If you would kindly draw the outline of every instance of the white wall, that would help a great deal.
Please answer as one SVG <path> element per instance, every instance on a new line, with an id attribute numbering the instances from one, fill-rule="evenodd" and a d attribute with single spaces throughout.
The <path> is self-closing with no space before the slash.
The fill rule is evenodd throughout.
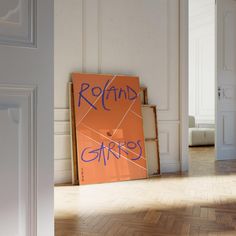
<path id="1" fill-rule="evenodd" d="M 189 3 L 189 73 L 189 114 L 195 116 L 196 122 L 204 125 L 211 124 L 215 124 L 215 0 L 190 0 Z"/>
<path id="2" fill-rule="evenodd" d="M 140 75 L 141 84 L 148 87 L 150 103 L 158 105 L 159 134 L 160 140 L 161 166 L 162 172 L 178 171 L 180 169 L 179 156 L 179 38 L 179 0 L 55 0 L 55 183 L 71 181 L 70 153 L 68 123 L 68 104 L 67 83 L 70 79 L 70 73 L 74 71 L 101 73 L 112 73 Z"/>

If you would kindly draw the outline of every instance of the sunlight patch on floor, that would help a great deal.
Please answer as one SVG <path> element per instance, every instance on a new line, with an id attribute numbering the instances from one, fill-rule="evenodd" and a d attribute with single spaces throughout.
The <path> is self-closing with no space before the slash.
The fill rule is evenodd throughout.
<path id="1" fill-rule="evenodd" d="M 60 216 L 60 212 L 64 214 L 64 216 L 67 211 L 69 215 L 78 214 L 86 215 L 86 213 L 90 214 L 92 210 L 94 213 L 105 214 L 137 211 L 150 208 L 160 210 L 164 210 L 174 208 L 180 208 L 203 204 L 231 203 L 235 202 L 236 198 L 236 190 L 235 186 L 236 182 L 236 175 L 227 175 L 225 176 L 186 177 L 175 177 L 159 178 L 144 180 L 121 182 L 105 184 L 99 184 L 95 185 L 58 187 L 55 188 L 55 203 L 56 215 Z"/>

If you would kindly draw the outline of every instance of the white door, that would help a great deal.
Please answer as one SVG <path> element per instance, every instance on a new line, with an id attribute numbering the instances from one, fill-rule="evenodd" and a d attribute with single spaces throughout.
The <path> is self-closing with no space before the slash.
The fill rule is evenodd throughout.
<path id="1" fill-rule="evenodd" d="M 0 235 L 5 236 L 49 236 L 53 235 L 53 0 L 0 0 Z"/>
<path id="2" fill-rule="evenodd" d="M 236 159 L 236 0 L 217 0 L 217 15 L 216 19 L 217 40 L 217 67 L 216 65 L 217 70 L 216 74 L 217 76 L 216 91 L 217 89 L 216 108 L 216 124 L 217 128 L 216 139 L 216 156 L 217 160 Z"/>

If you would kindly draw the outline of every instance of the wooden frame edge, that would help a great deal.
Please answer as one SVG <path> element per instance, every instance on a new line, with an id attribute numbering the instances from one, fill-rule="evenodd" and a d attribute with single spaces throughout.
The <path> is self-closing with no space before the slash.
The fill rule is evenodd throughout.
<path id="1" fill-rule="evenodd" d="M 73 94 L 74 94 L 72 82 L 69 82 L 69 94 L 70 118 L 70 125 L 71 139 L 71 143 L 72 165 L 72 184 L 75 185 L 79 185 L 79 178 L 78 169 L 77 150 L 77 146 L 76 133 L 75 120 L 74 103 L 74 99 Z"/>

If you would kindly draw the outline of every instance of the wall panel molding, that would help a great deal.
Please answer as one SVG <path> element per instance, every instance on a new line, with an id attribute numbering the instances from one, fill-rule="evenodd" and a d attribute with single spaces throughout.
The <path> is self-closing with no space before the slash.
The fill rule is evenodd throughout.
<path id="1" fill-rule="evenodd" d="M 72 181 L 72 172 L 71 168 L 72 164 L 71 165 L 72 160 L 71 159 L 71 143 L 70 128 L 69 113 L 69 109 L 60 108 L 54 109 L 54 145 L 55 149 L 54 156 L 54 184 L 71 183 Z"/>
<path id="2" fill-rule="evenodd" d="M 164 173 L 172 173 L 179 172 L 180 170 L 180 162 L 167 163 L 163 163 L 162 161 L 161 166 L 161 172 Z"/>
<path id="3" fill-rule="evenodd" d="M 67 108 L 55 108 L 54 111 L 54 121 L 60 122 L 63 121 L 69 121 L 69 109 Z"/>
<path id="4" fill-rule="evenodd" d="M 55 121 L 54 124 L 54 135 L 69 135 L 70 133 L 70 122 L 68 121 Z"/>
<path id="5" fill-rule="evenodd" d="M 158 105 L 159 115 L 159 120 L 179 120 L 179 115 L 178 104 L 175 103 L 178 101 L 178 94 L 176 88 L 178 88 L 178 50 L 178 41 L 172 39 L 178 36 L 178 27 L 177 23 L 178 19 L 178 1 L 161 1 L 161 4 L 151 0 L 147 8 L 156 9 L 156 14 L 152 14 L 153 22 L 145 22 L 146 26 L 140 26 L 138 33 L 131 20 L 127 19 L 127 26 L 124 26 L 122 20 L 119 23 L 115 16 L 125 8 L 129 9 L 133 0 L 116 2 L 117 6 L 109 7 L 114 3 L 106 0 L 83 0 L 83 71 L 98 73 L 114 73 L 134 75 L 138 74 L 141 80 L 141 84 L 148 86 L 150 91 L 149 96 L 152 103 Z M 159 32 L 162 36 L 157 42 L 151 42 L 141 46 L 142 42 L 147 41 L 148 33 L 145 27 L 154 24 L 154 17 L 156 22 L 163 22 L 153 33 Z M 154 65 L 151 70 L 142 62 L 142 58 L 147 56 L 147 53 L 141 56 L 133 48 L 140 50 L 146 48 L 146 52 L 150 50 L 150 57 L 153 62 L 160 61 L 159 66 L 162 64 L 160 71 Z M 137 27 L 141 18 L 142 10 L 138 8 L 137 13 L 133 8 L 131 16 L 127 15 L 125 10 L 123 17 L 137 19 Z M 138 39 L 131 42 L 132 34 L 126 33 L 126 28 L 143 38 Z M 124 67 L 122 59 L 124 52 L 130 60 Z M 154 91 L 155 85 L 161 92 L 158 99 Z M 158 47 L 162 51 L 155 54 L 150 49 L 151 45 L 156 52 Z M 130 44 L 128 51 L 124 49 L 128 46 L 126 45 L 122 48 L 126 38 L 126 44 Z M 118 32 L 123 36 L 123 40 L 118 36 Z M 109 51 L 115 51 L 110 56 Z M 114 19 L 111 13 L 114 12 Z M 153 75 L 156 69 L 156 76 Z M 142 0 L 138 2 L 142 5 Z M 162 55 L 160 60 L 159 53 Z M 130 58 L 133 55 L 134 60 Z M 161 89 L 158 88 L 161 84 Z M 155 82 L 157 79 L 159 83 Z"/>
<path id="6" fill-rule="evenodd" d="M 6 226 L 5 232 L 11 231 L 10 234 L 17 233 L 13 235 L 26 236 L 37 236 L 37 231 L 36 227 L 37 221 L 36 211 L 37 207 L 37 165 L 36 142 L 36 90 L 34 87 L 10 86 L 0 84 L 0 110 L 4 115 L 4 110 L 8 112 L 9 118 L 9 122 L 11 122 L 17 126 L 17 131 L 18 135 L 7 137 L 18 142 L 13 146 L 7 141 L 6 145 L 11 149 L 0 149 L 5 151 L 6 156 L 9 150 L 14 150 L 15 154 L 9 156 L 5 163 L 5 168 L 13 172 L 1 173 L 3 179 L 8 178 L 9 182 L 9 186 L 0 186 L 4 189 L 4 194 L 12 193 L 13 189 L 18 189 L 13 196 L 9 195 L 8 200 L 11 204 L 16 206 L 13 211 L 18 211 L 18 219 L 13 218 L 11 222 L 17 226 L 11 229 Z M 15 170 L 7 165 L 11 162 L 18 163 L 17 169 Z M 0 135 L 15 135 L 10 131 L 13 129 L 9 128 L 6 133 Z M 4 225 L 0 230 L 0 231 L 4 230 Z M 17 216 L 16 212 L 12 213 Z M 17 176 L 15 180 L 13 176 Z M 6 124 L 6 127 L 11 127 Z M 2 223 L 5 222 L 1 220 Z M 0 183 L 2 185 L 1 180 Z"/>
<path id="7" fill-rule="evenodd" d="M 162 131 L 160 132 L 159 132 L 160 148 L 160 154 L 169 154 L 170 150 L 170 138 L 169 140 L 170 136 L 169 137 L 170 133 L 171 132 L 166 131 Z"/>
<path id="8" fill-rule="evenodd" d="M 159 122 L 158 126 L 159 134 L 159 146 L 160 154 L 161 172 L 174 172 L 179 171 L 180 171 L 180 165 L 179 148 L 180 142 L 179 144 L 179 139 L 180 133 L 179 128 L 180 124 L 177 122 L 173 122 L 170 121 L 166 122 Z M 175 167 L 173 171 L 173 166 Z"/>
<path id="9" fill-rule="evenodd" d="M 99 27 L 100 17 L 99 9 L 100 9 L 98 0 L 83 0 L 82 5 L 82 9 L 83 13 L 82 21 L 83 21 L 82 25 L 83 31 L 82 29 L 83 45 L 82 53 L 83 55 L 83 59 L 82 64 L 83 72 L 88 72 L 99 73 L 99 40 Z"/>
<path id="10" fill-rule="evenodd" d="M 65 108 L 69 108 L 69 103 L 68 84 L 71 80 L 71 73 L 76 71 L 78 72 L 82 72 L 85 53 L 83 44 L 85 44 L 84 34 L 83 29 L 84 19 L 84 14 L 83 10 L 84 0 L 55 0 L 54 3 L 54 83 L 55 87 L 54 98 L 54 103 L 55 109 Z"/>

